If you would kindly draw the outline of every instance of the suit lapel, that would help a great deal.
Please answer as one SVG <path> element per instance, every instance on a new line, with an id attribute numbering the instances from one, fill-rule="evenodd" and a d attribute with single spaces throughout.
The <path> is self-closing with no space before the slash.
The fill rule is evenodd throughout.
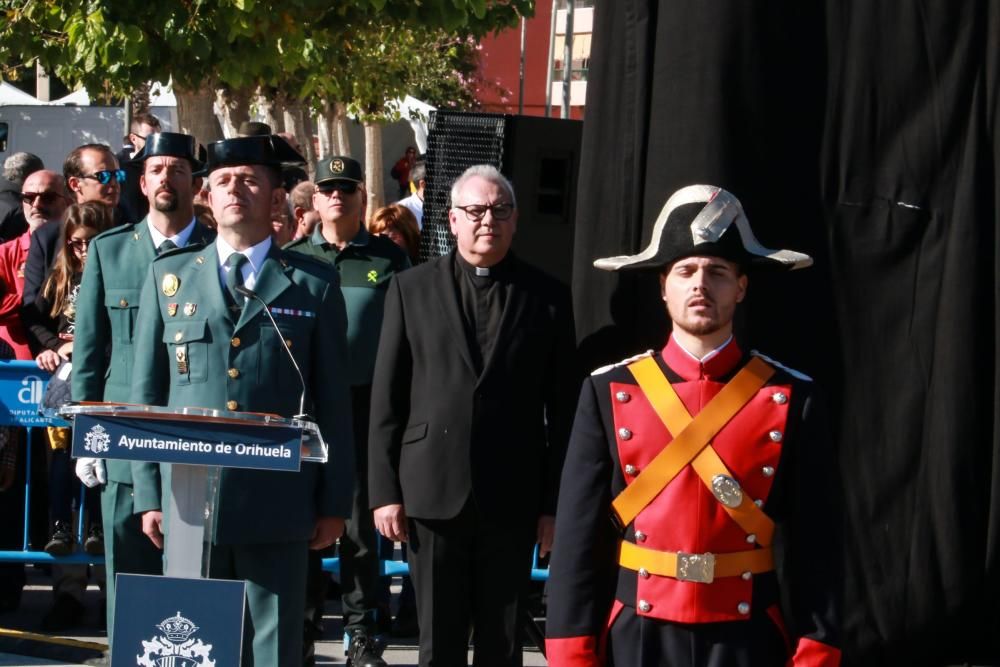
<path id="1" fill-rule="evenodd" d="M 188 245 L 195 244 L 206 244 L 211 243 L 214 238 L 214 236 L 211 230 L 199 221 L 196 220 L 194 227 L 188 241 Z"/>
<path id="2" fill-rule="evenodd" d="M 135 224 L 131 238 L 135 248 L 135 256 L 131 259 L 137 259 L 141 261 L 136 263 L 141 267 L 143 275 L 149 269 L 148 265 L 157 255 L 157 251 L 153 244 L 152 238 L 149 232 L 148 225 L 145 217 L 143 220 Z"/>
<path id="3" fill-rule="evenodd" d="M 248 299 L 236 326 L 237 331 L 251 321 L 263 308 L 262 302 L 269 305 L 283 292 L 291 286 L 292 282 L 285 272 L 286 267 L 276 246 L 272 243 L 268 255 L 258 273 L 254 288 L 261 301 L 255 299 Z"/>
<path id="4" fill-rule="evenodd" d="M 436 277 L 437 287 L 435 291 L 438 297 L 435 301 L 439 304 L 443 315 L 452 330 L 453 338 L 462 357 L 469 367 L 475 373 L 475 366 L 472 359 L 467 336 L 458 300 L 458 287 L 455 283 L 454 270 L 454 253 L 436 264 Z"/>

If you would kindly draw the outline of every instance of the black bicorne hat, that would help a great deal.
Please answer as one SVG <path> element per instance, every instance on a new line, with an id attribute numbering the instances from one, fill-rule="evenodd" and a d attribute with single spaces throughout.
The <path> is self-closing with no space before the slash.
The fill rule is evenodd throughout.
<path id="1" fill-rule="evenodd" d="M 680 189 L 669 198 L 655 222 L 650 245 L 636 255 L 604 258 L 594 261 L 595 268 L 609 271 L 662 269 L 679 259 L 692 256 L 714 256 L 729 260 L 749 268 L 770 268 L 791 270 L 808 267 L 812 264 L 812 258 L 805 254 L 789 250 L 771 250 L 761 245 L 754 235 L 738 199 L 720 187 L 708 185 L 692 185 Z"/>
<path id="2" fill-rule="evenodd" d="M 142 150 L 131 159 L 130 163 L 143 163 L 148 157 L 167 156 L 186 159 L 191 163 L 192 171 L 197 172 L 203 168 L 205 159 L 205 149 L 196 143 L 195 137 L 187 134 L 170 132 L 161 132 L 148 135 Z"/>
<path id="3" fill-rule="evenodd" d="M 274 167 L 280 170 L 283 166 L 302 165 L 306 160 L 281 137 L 276 135 L 229 138 L 209 144 L 205 172 L 207 174 L 220 167 L 245 165 L 261 165 Z"/>

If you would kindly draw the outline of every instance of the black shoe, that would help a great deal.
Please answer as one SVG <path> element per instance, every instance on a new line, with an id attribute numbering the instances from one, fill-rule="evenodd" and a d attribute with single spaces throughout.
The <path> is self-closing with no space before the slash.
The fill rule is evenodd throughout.
<path id="1" fill-rule="evenodd" d="M 351 634 L 346 663 L 347 667 L 388 667 L 387 663 L 380 657 L 381 653 L 378 643 L 363 630 L 356 630 Z"/>
<path id="2" fill-rule="evenodd" d="M 57 520 L 54 524 L 54 528 L 53 533 L 49 541 L 44 547 L 44 551 L 49 554 L 55 556 L 66 556 L 72 553 L 74 540 L 72 530 L 67 522 Z"/>
<path id="3" fill-rule="evenodd" d="M 69 594 L 60 594 L 56 598 L 51 608 L 46 612 L 41 621 L 41 629 L 46 632 L 60 632 L 79 625 L 84 612 L 84 606 Z"/>
<path id="4" fill-rule="evenodd" d="M 84 550 L 87 554 L 94 555 L 102 555 L 105 553 L 104 544 L 104 536 L 103 529 L 99 526 L 92 526 L 89 531 L 84 544 Z"/>

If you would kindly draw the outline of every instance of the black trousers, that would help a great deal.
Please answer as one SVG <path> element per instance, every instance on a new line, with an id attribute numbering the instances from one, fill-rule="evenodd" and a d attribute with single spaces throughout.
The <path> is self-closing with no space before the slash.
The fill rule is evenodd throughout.
<path id="1" fill-rule="evenodd" d="M 471 498 L 456 517 L 446 520 L 410 519 L 409 562 L 416 598 L 419 627 L 419 667 L 453 667 L 467 664 L 469 632 L 473 630 L 474 662 L 475 667 L 518 667 L 522 660 L 517 628 L 519 602 L 530 576 L 532 550 L 535 539 L 535 525 L 523 526 L 514 529 L 484 520 Z"/>
<path id="2" fill-rule="evenodd" d="M 637 616 L 633 607 L 625 606 L 611 626 L 608 638 L 608 667 L 630 667 L 649 665 L 682 665 L 694 667 L 783 667 L 790 656 L 784 636 L 771 619 L 761 610 L 746 621 L 711 623 L 689 625 L 669 623 L 655 619 Z"/>
<path id="3" fill-rule="evenodd" d="M 347 521 L 344 534 L 339 541 L 342 595 L 343 623 L 346 631 L 364 629 L 370 634 L 375 634 L 375 615 L 378 604 L 378 571 L 379 555 L 378 538 L 374 524 L 373 513 L 369 508 L 367 482 L 368 432 L 371 392 L 371 385 L 352 387 L 353 422 L 355 446 L 356 480 L 351 519 Z"/>

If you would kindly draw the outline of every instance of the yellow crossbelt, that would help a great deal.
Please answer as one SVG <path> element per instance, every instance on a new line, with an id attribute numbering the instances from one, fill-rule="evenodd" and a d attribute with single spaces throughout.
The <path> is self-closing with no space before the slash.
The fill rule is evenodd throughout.
<path id="1" fill-rule="evenodd" d="M 612 506 L 622 526 L 627 526 L 667 485 L 687 464 L 697 462 L 693 467 L 710 489 L 712 478 L 718 474 L 731 475 L 725 465 L 710 446 L 710 441 L 774 374 L 776 370 L 758 357 L 753 357 L 693 420 L 653 357 L 646 357 L 628 366 L 655 411 L 674 438 L 614 500 Z M 756 534 L 760 544 L 769 544 L 774 524 L 744 493 L 742 501 L 736 509 L 723 506 L 733 519 L 747 531 Z"/>
<path id="2" fill-rule="evenodd" d="M 623 540 L 620 544 L 619 564 L 623 567 L 637 572 L 643 570 L 656 575 L 684 579 L 678 572 L 678 562 L 685 556 L 671 551 L 659 551 L 645 548 Z M 714 564 L 713 578 L 741 576 L 745 572 L 758 574 L 774 570 L 772 548 L 757 548 L 745 551 L 717 554 L 713 554 Z"/>

